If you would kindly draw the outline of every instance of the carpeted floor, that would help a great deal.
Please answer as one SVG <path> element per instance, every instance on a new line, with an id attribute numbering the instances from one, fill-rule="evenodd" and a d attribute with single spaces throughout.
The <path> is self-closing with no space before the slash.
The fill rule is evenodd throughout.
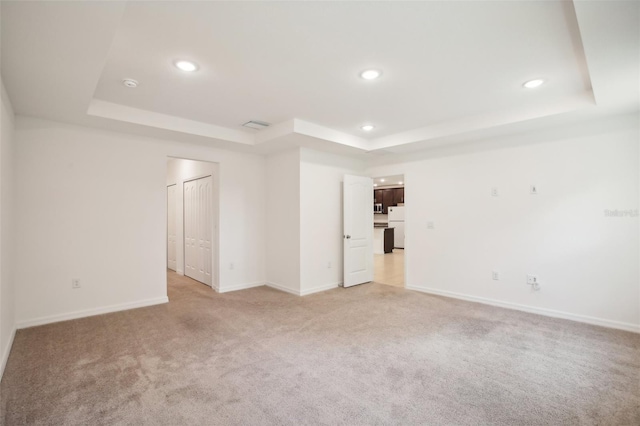
<path id="1" fill-rule="evenodd" d="M 385 285 L 369 284 L 346 289 L 337 289 L 301 298 L 264 287 L 218 295 L 203 285 L 171 273 L 168 304 L 49 325 L 18 331 L 0 389 L 3 424 L 91 425 L 276 424 L 294 425 L 311 424 L 550 425 L 640 425 L 640 335 L 417 293 Z"/>

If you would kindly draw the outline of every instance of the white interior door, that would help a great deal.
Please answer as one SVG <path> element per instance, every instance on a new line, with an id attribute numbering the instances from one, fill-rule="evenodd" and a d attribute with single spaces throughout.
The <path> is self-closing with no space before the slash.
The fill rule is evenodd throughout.
<path id="1" fill-rule="evenodd" d="M 344 288 L 372 281 L 373 275 L 373 179 L 366 177 L 344 175 L 343 204 L 343 217 L 344 223 L 343 227 L 344 257 Z"/>
<path id="2" fill-rule="evenodd" d="M 177 263 L 176 256 L 176 241 L 177 243 L 176 234 L 176 185 L 167 186 L 167 267 L 175 272 Z"/>
<path id="3" fill-rule="evenodd" d="M 197 280 L 197 257 L 194 250 L 195 246 L 195 238 L 197 230 L 195 222 L 195 181 L 191 181 L 187 182 L 184 182 L 183 203 L 183 215 L 184 237 L 184 274 Z"/>
<path id="4" fill-rule="evenodd" d="M 212 228 L 213 218 L 212 213 L 213 209 L 212 200 L 212 177 L 203 178 L 184 182 L 184 242 L 185 264 L 185 275 L 190 277 L 210 286 L 212 285 Z"/>

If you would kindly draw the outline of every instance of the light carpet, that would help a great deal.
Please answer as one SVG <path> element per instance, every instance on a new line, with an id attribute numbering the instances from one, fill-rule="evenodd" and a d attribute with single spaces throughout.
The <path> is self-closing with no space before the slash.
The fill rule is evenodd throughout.
<path id="1" fill-rule="evenodd" d="M 346 289 L 341 288 L 301 298 L 265 287 L 221 294 L 193 281 L 170 272 L 168 304 L 19 330 L 0 386 L 1 418 L 4 425 L 87 425 L 278 424 L 284 425 L 331 424 L 526 425 L 640 425 L 640 335 L 446 298 L 427 295 L 374 283 Z"/>

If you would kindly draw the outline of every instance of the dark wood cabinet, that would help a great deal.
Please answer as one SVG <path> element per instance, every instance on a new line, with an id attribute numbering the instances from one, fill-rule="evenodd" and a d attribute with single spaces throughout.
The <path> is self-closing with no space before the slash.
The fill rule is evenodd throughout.
<path id="1" fill-rule="evenodd" d="M 396 206 L 401 203 L 404 203 L 404 188 L 397 188 L 393 190 L 394 192 L 393 205 Z"/>
<path id="2" fill-rule="evenodd" d="M 392 189 L 384 189 L 383 192 L 383 213 L 386 214 L 388 213 L 388 207 L 393 206 L 394 198 L 394 190 Z"/>
<path id="3" fill-rule="evenodd" d="M 390 188 L 388 189 L 378 189 L 374 190 L 374 203 L 383 205 L 383 214 L 388 214 L 388 207 L 396 206 L 400 203 L 404 203 L 404 188 Z"/>

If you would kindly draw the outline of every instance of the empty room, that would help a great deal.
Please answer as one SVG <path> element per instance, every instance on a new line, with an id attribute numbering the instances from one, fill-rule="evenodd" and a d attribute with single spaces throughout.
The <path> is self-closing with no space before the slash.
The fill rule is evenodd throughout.
<path id="1" fill-rule="evenodd" d="M 0 425 L 335 425 L 640 425 L 640 2 L 632 1 L 549 0 L 534 1 L 1 1 L 0 11 Z"/>

